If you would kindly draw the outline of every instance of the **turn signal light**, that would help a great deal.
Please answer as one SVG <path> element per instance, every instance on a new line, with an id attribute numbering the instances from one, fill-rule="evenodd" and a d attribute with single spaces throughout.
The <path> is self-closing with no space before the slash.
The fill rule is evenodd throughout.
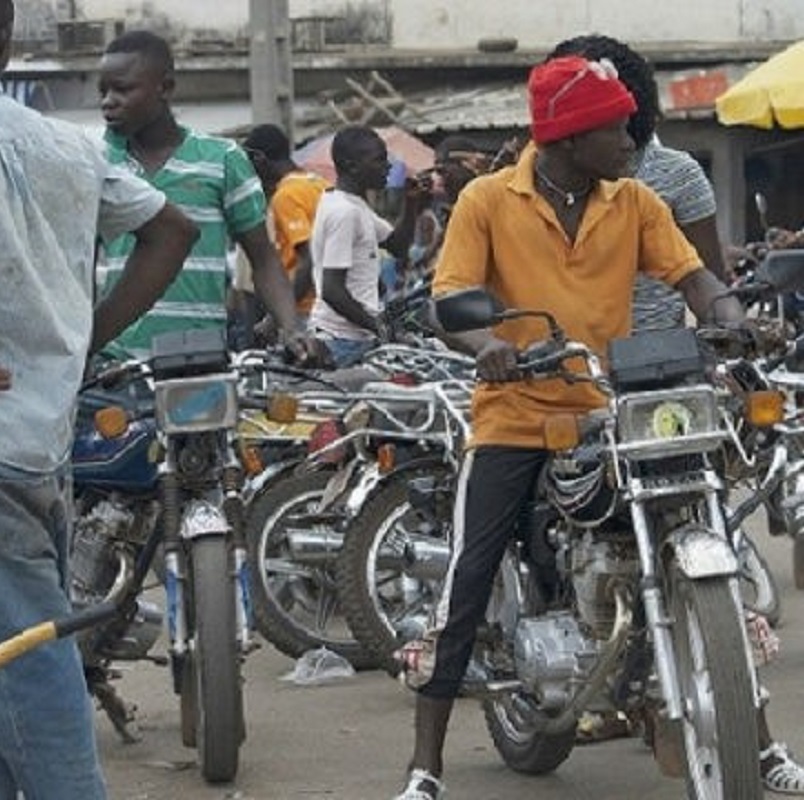
<path id="1" fill-rule="evenodd" d="M 770 390 L 748 392 L 746 398 L 746 418 L 753 425 L 757 427 L 768 427 L 781 422 L 784 416 L 784 396 L 781 392 Z"/>
<path id="2" fill-rule="evenodd" d="M 299 403 L 296 397 L 290 394 L 279 393 L 272 396 L 269 402 L 267 411 L 269 418 L 277 422 L 286 423 L 291 423 L 295 421 L 297 417 Z"/>
<path id="3" fill-rule="evenodd" d="M 556 451 L 572 449 L 579 443 L 579 434 L 577 421 L 575 415 L 567 413 L 550 414 L 546 419 L 544 425 L 544 433 L 545 445 L 548 450 Z"/>
<path id="4" fill-rule="evenodd" d="M 264 468 L 263 462 L 258 448 L 251 446 L 241 446 L 240 453 L 242 467 L 246 475 L 253 477 L 260 474 Z"/>
<path id="5" fill-rule="evenodd" d="M 395 466 L 395 459 L 396 453 L 394 444 L 388 443 L 379 446 L 377 450 L 377 466 L 381 474 L 386 474 L 392 471 Z"/>
<path id="6" fill-rule="evenodd" d="M 109 406 L 101 409 L 95 412 L 94 419 L 95 428 L 100 435 L 107 439 L 117 438 L 123 435 L 127 432 L 129 425 L 128 416 L 124 408 L 117 406 Z"/>

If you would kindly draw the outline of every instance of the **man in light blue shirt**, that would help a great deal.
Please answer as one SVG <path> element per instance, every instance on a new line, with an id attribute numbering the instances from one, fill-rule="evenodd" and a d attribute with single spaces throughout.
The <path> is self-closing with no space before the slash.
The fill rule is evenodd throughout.
<path id="1" fill-rule="evenodd" d="M 193 225 L 149 185 L 109 166 L 99 145 L 74 126 L 44 118 L 0 93 L 0 411 L 0 641 L 31 625 L 70 613 L 65 564 L 71 524 L 69 461 L 76 396 L 88 354 L 110 340 L 154 303 L 176 275 L 197 234 Z M 3 668 L 0 683 L 0 797 L 53 798 L 60 800 L 104 800 L 106 792 L 96 752 L 92 711 L 78 651 L 71 637 L 44 645 Z M 117 289 L 93 310 L 94 256 L 97 236 L 107 239 L 132 230 L 139 241 Z M 14 13 L 13 0 L 0 0 L 0 74 L 9 61 Z"/>

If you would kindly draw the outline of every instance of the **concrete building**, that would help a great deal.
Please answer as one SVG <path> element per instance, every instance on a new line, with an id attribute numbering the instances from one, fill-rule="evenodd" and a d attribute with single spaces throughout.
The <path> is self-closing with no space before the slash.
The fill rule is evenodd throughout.
<path id="1" fill-rule="evenodd" d="M 660 130 L 663 141 L 694 152 L 710 173 L 718 195 L 720 232 L 727 242 L 759 234 L 759 222 L 751 201 L 756 190 L 769 196 L 771 223 L 799 227 L 804 217 L 799 187 L 804 184 L 804 134 L 722 128 L 713 116 L 713 99 L 751 66 L 804 35 L 804 0 L 677 0 L 669 7 L 638 0 L 509 0 L 492 8 L 475 0 L 289 0 L 294 45 L 293 68 L 301 142 L 323 125 L 335 126 L 344 120 L 328 112 L 353 105 L 360 119 L 404 125 L 433 143 L 454 130 L 472 134 L 492 147 L 513 134 L 527 131 L 527 109 L 522 90 L 528 71 L 558 40 L 584 32 L 603 32 L 628 41 L 650 59 L 657 69 L 666 117 Z M 9 85 L 24 101 L 98 126 L 95 72 L 102 43 L 122 25 L 148 24 L 177 42 L 179 107 L 187 122 L 214 131 L 230 131 L 250 123 L 247 0 L 57 0 L 17 0 L 22 19 L 29 10 L 31 23 L 18 26 L 41 37 L 49 21 L 61 19 L 60 38 L 74 45 L 72 52 L 51 52 L 48 60 L 31 56 L 12 63 Z M 401 104 L 381 91 L 368 98 L 364 88 L 372 85 L 374 72 L 388 80 L 403 98 Z M 63 19 L 74 11 L 75 27 Z"/>
<path id="2" fill-rule="evenodd" d="M 339 17 L 349 13 L 378 14 L 389 17 L 392 24 L 392 46 L 402 48 L 438 49 L 475 47 L 480 38 L 516 38 L 522 48 L 540 48 L 579 31 L 604 30 L 614 36 L 640 42 L 734 42 L 804 38 L 804 0 L 677 0 L 672 6 L 672 13 L 662 13 L 662 7 L 646 0 L 512 0 L 492 7 L 474 0 L 290 0 L 291 17 Z M 123 18 L 149 8 L 165 15 L 183 27 L 215 28 L 221 32 L 247 26 L 248 0 L 195 0 L 191 3 L 181 0 L 79 0 L 78 4 L 85 18 L 116 17 Z"/>

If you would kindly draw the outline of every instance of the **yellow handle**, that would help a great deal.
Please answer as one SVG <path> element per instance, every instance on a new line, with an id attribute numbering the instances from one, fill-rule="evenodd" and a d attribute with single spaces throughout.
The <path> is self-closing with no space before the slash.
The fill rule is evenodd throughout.
<path id="1" fill-rule="evenodd" d="M 57 638 L 57 630 L 55 622 L 50 621 L 32 627 L 0 644 L 0 667 L 4 666 L 25 653 L 46 642 L 51 641 Z"/>

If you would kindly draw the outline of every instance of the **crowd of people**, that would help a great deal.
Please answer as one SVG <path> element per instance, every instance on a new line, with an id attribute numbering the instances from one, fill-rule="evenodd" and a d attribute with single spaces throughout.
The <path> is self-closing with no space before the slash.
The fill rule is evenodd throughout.
<path id="1" fill-rule="evenodd" d="M 0 639 L 69 610 L 70 452 L 74 404 L 88 357 L 97 352 L 118 358 L 147 357 L 151 338 L 160 332 L 235 325 L 235 345 L 250 347 L 262 336 L 281 342 L 300 363 L 349 366 L 389 335 L 380 282 L 382 252 L 401 265 L 400 282 L 431 281 L 434 296 L 468 287 L 487 286 L 509 306 L 547 309 L 558 317 L 570 336 L 599 350 L 637 325 L 680 326 L 687 308 L 703 319 L 728 278 L 715 225 L 714 193 L 699 165 L 688 154 L 665 147 L 657 138 L 658 94 L 649 63 L 623 43 L 600 35 L 564 41 L 529 74 L 530 142 L 498 159 L 465 137 L 448 137 L 436 148 L 434 170 L 407 183 L 399 217 L 393 224 L 378 214 L 369 200 L 385 187 L 390 167 L 386 145 L 370 126 L 345 126 L 333 138 L 334 185 L 294 163 L 287 135 L 274 124 L 257 125 L 241 145 L 182 126 L 173 114 L 174 62 L 167 40 L 151 32 L 131 31 L 112 41 L 101 59 L 99 89 L 106 130 L 103 150 L 75 127 L 41 116 L 0 94 L 0 408 L 3 421 L 0 455 Z M 547 455 L 541 424 L 554 409 L 592 409 L 600 400 L 586 385 L 523 382 L 516 370 L 516 353 L 538 333 L 526 319 L 500 329 L 452 336 L 449 343 L 475 356 L 479 378 L 472 409 L 473 434 L 456 491 L 454 558 L 426 640 L 400 652 L 409 685 L 417 691 L 414 748 L 401 800 L 433 800 L 444 796 L 442 752 L 454 699 L 458 694 L 502 553 Z M 5 669 L 0 686 L 0 797 L 99 800 L 107 795 L 95 744 L 92 712 L 76 644 L 68 638 L 41 647 Z M 804 770 L 770 734 L 763 707 L 758 714 L 761 771 L 768 788 L 804 795 Z M 9 63 L 14 0 L 0 0 L 0 69 Z M 739 322 L 743 309 L 733 299 L 717 305 L 721 317 Z M 98 291 L 95 266 L 99 251 L 106 264 L 106 281 Z"/>

